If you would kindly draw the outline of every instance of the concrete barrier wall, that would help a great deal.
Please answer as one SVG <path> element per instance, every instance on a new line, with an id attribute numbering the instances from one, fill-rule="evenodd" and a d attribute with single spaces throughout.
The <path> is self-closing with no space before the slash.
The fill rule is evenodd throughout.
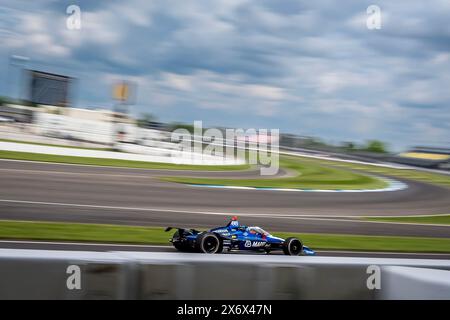
<path id="1" fill-rule="evenodd" d="M 301 257 L 229 254 L 217 255 L 167 253 L 121 252 L 85 252 L 0 249 L 0 299 L 450 299 L 450 260 L 438 260 L 316 257 Z M 67 274 L 67 268 L 74 265 L 80 267 L 80 279 L 81 289 L 68 289 L 67 282 L 72 273 Z M 381 288 L 369 289 L 367 285 L 369 266 L 377 266 L 380 270 Z"/>
<path id="2" fill-rule="evenodd" d="M 238 165 L 246 163 L 243 160 L 230 158 L 225 158 L 217 156 L 204 155 L 190 152 L 154 148 L 142 146 L 127 146 L 124 144 L 125 151 L 139 151 L 143 153 L 118 152 L 99 150 L 81 149 L 53 146 L 36 145 L 24 143 L 6 142 L 0 141 L 0 150 L 19 152 L 26 152 L 31 153 L 46 154 L 75 157 L 82 157 L 124 160 L 148 162 L 156 162 L 174 164 L 216 165 Z"/>
<path id="3" fill-rule="evenodd" d="M 450 299 L 450 270 L 444 270 L 420 268 L 397 266 L 387 266 L 382 269 L 384 276 L 382 280 L 382 286 L 384 289 L 380 297 L 384 299 L 421 299 L 425 296 L 428 299 L 432 299 L 436 300 L 441 299 Z"/>

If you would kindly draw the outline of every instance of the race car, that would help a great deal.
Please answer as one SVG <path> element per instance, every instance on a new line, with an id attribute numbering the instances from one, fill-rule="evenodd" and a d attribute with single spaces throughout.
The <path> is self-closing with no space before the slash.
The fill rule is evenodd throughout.
<path id="1" fill-rule="evenodd" d="M 248 226 L 240 225 L 235 215 L 226 226 L 214 228 L 203 232 L 193 229 L 174 227 L 168 227 L 164 230 L 167 232 L 173 229 L 177 229 L 170 241 L 177 250 L 184 252 L 196 252 L 212 254 L 235 250 L 248 250 L 269 253 L 276 250 L 281 250 L 287 255 L 315 255 L 314 251 L 304 245 L 298 238 L 291 237 L 284 239 L 273 236 L 261 228 L 256 226 Z"/>

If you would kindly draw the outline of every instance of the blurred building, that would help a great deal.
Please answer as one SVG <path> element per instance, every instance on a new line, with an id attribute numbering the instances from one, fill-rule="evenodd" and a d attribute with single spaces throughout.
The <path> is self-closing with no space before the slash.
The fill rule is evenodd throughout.
<path id="1" fill-rule="evenodd" d="M 122 142 L 134 142 L 137 128 L 136 120 L 123 113 L 104 109 L 96 110 L 50 106 L 42 106 L 36 109 L 33 122 L 37 129 L 37 133 L 42 135 L 68 139 L 92 142 L 111 145 L 116 141 L 114 137 L 116 131 L 120 131 L 121 139 Z"/>
<path id="2" fill-rule="evenodd" d="M 408 151 L 397 155 L 392 159 L 393 161 L 404 164 L 429 168 L 441 169 L 450 170 L 450 149 L 448 148 L 419 147 L 414 147 Z"/>
<path id="3" fill-rule="evenodd" d="M 69 93 L 70 87 L 73 79 L 70 77 L 62 75 L 33 70 L 28 70 L 30 80 L 29 85 L 29 101 L 33 104 L 48 105 L 64 107 L 70 106 Z"/>
<path id="4" fill-rule="evenodd" d="M 319 144 L 314 137 L 307 136 L 303 136 L 283 133 L 284 134 L 280 134 L 280 140 L 279 142 L 281 147 L 296 148 L 300 148 L 315 147 L 320 146 Z"/>
<path id="5" fill-rule="evenodd" d="M 31 123 L 33 120 L 33 114 L 36 109 L 37 108 L 27 106 L 8 104 L 4 104 L 6 105 L 0 105 L 0 116 L 1 116 L 12 119 L 16 122 L 25 123 Z"/>
<path id="6" fill-rule="evenodd" d="M 130 124 L 136 124 L 136 120 L 132 118 L 128 115 L 124 113 L 120 112 L 103 109 L 95 110 L 76 108 L 64 108 L 60 110 L 61 114 L 72 118 L 90 120 L 95 121 L 114 122 Z"/>

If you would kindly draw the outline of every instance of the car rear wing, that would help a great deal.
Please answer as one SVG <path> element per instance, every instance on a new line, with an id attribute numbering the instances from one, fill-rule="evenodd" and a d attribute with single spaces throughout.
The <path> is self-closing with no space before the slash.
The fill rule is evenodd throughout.
<path id="1" fill-rule="evenodd" d="M 170 231 L 174 229 L 178 229 L 180 236 L 184 235 L 185 233 L 189 233 L 196 234 L 200 233 L 200 231 L 193 229 L 177 227 L 168 227 L 165 229 L 165 233 L 166 232 Z"/>

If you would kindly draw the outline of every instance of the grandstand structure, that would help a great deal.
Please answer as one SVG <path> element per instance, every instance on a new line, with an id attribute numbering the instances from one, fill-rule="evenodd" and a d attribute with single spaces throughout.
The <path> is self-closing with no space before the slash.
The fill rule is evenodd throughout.
<path id="1" fill-rule="evenodd" d="M 395 156 L 392 160 L 398 163 L 429 168 L 438 169 L 450 170 L 450 148 L 438 148 L 418 146 L 413 148 L 406 152 L 401 153 Z"/>
<path id="2" fill-rule="evenodd" d="M 27 123 L 32 123 L 33 118 L 33 114 L 36 109 L 37 108 L 26 106 L 9 104 L 3 105 L 0 104 L 0 116 L 7 117 L 12 119 L 16 122 Z"/>

